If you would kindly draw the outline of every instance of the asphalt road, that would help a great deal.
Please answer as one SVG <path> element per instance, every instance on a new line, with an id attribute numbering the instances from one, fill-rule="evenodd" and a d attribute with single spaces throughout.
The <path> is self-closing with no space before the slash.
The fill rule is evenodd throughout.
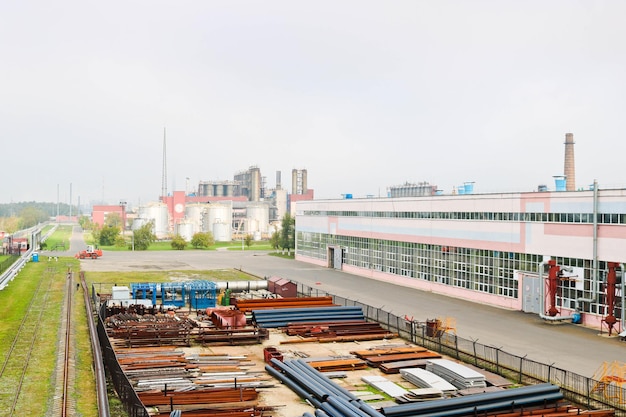
<path id="1" fill-rule="evenodd" d="M 117 271 L 150 270 L 154 271 L 183 270 L 239 269 L 261 277 L 278 276 L 302 283 L 329 293 L 361 302 L 376 307 L 382 307 L 396 315 L 413 317 L 421 321 L 441 317 L 450 317 L 456 319 L 456 332 L 461 337 L 487 345 L 500 348 L 504 351 L 586 376 L 591 377 L 604 362 L 623 361 L 626 354 L 626 342 L 600 335 L 597 331 L 569 323 L 548 323 L 533 314 L 501 309 L 404 287 L 291 260 L 270 256 L 266 252 L 248 251 L 187 251 L 105 252 L 103 258 L 82 260 L 81 267 L 87 274 L 91 271 Z M 83 243 L 78 233 L 74 235 L 70 251 L 75 253 Z"/>

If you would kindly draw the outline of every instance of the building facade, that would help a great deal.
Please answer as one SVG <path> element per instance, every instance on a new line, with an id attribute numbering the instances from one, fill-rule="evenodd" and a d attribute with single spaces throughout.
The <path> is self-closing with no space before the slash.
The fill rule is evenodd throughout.
<path id="1" fill-rule="evenodd" d="M 551 319 L 569 318 L 572 313 L 579 314 L 581 324 L 600 328 L 607 325 L 606 316 L 618 317 L 618 323 L 612 330 L 623 327 L 622 306 L 624 302 L 623 284 L 620 278 L 612 293 L 607 293 L 607 277 L 612 268 L 620 276 L 626 261 L 626 189 L 562 192 L 539 192 L 496 194 L 445 195 L 405 198 L 380 198 L 301 201 L 296 205 L 296 259 L 379 280 L 501 307 L 532 312 L 544 316 L 548 310 L 557 311 Z M 548 261 L 561 267 L 558 275 L 550 275 Z"/>

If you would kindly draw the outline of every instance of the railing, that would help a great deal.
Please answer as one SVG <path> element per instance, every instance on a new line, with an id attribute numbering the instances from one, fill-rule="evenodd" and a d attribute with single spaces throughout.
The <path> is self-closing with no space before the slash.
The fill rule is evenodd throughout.
<path id="1" fill-rule="evenodd" d="M 592 409 L 615 409 L 615 416 L 626 416 L 626 390 L 617 385 L 595 380 L 575 373 L 512 354 L 492 346 L 488 346 L 462 338 L 450 332 L 437 332 L 431 336 L 427 323 L 407 319 L 357 301 L 341 297 L 298 283 L 298 293 L 305 296 L 332 296 L 335 304 L 347 306 L 361 306 L 367 319 L 378 322 L 389 331 L 397 334 L 402 338 L 416 344 L 490 371 L 517 383 L 528 384 L 548 382 L 559 386 L 567 399 L 573 403 Z"/>
<path id="2" fill-rule="evenodd" d="M 1 262 L 0 263 L 0 274 L 1 274 L 11 267 L 17 260 L 20 256 L 21 255 L 14 254 L 16 255 L 12 255 L 6 259 Z"/>
<path id="3" fill-rule="evenodd" d="M 133 387 L 120 366 L 107 334 L 103 321 L 105 305 L 104 302 L 100 307 L 98 317 L 97 330 L 102 352 L 103 360 L 106 372 L 120 400 L 124 405 L 129 417 L 149 417 L 150 415 L 148 411 L 138 397 Z M 95 290 L 92 285 L 92 297 L 95 301 Z"/>

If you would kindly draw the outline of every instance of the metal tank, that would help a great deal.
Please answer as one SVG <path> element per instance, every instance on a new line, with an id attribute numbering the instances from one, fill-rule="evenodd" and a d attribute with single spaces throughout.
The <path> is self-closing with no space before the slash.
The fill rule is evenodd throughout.
<path id="1" fill-rule="evenodd" d="M 208 204 L 200 203 L 187 204 L 185 210 L 185 223 L 191 223 L 193 228 L 193 233 L 201 232 L 205 231 L 203 227 L 204 220 L 205 214 L 207 210 Z"/>
<path id="2" fill-rule="evenodd" d="M 162 203 L 153 203 L 146 206 L 140 207 L 138 211 L 138 217 L 146 222 L 153 222 L 153 232 L 158 239 L 168 238 L 169 234 L 169 215 L 167 205 Z"/>
<path id="3" fill-rule="evenodd" d="M 246 215 L 246 232 L 250 233 L 259 232 L 262 234 L 267 234 L 269 229 L 269 206 L 266 204 L 256 204 L 247 206 Z"/>
<path id="4" fill-rule="evenodd" d="M 206 210 L 203 217 L 203 231 L 213 231 L 213 225 L 217 223 L 223 223 L 228 225 L 229 231 L 229 241 L 230 239 L 230 230 L 232 222 L 233 212 L 232 205 L 232 201 L 224 201 L 222 202 L 212 203 L 206 205 Z"/>
<path id="5" fill-rule="evenodd" d="M 215 242 L 229 242 L 232 240 L 231 225 L 230 223 L 213 223 L 212 228 L 212 232 Z"/>
<path id="6" fill-rule="evenodd" d="M 189 242 L 192 240 L 194 233 L 194 226 L 192 223 L 186 222 L 182 222 L 184 223 L 180 223 L 176 224 L 175 231 L 176 234 L 182 236 L 185 241 Z"/>

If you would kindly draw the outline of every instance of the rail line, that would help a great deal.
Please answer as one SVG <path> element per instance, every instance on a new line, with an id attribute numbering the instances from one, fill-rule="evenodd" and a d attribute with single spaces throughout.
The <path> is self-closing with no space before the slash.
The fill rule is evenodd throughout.
<path id="1" fill-rule="evenodd" d="M 6 355 L 0 373 L 0 393 L 3 398 L 1 408 L 8 407 L 6 416 L 13 417 L 21 393 L 31 357 L 37 340 L 41 320 L 46 309 L 50 294 L 50 290 L 56 273 L 56 268 L 48 268 L 42 275 L 27 307 L 23 318 L 15 334 L 9 350 Z M 47 281 L 48 286 L 46 290 L 42 292 L 42 285 Z"/>

